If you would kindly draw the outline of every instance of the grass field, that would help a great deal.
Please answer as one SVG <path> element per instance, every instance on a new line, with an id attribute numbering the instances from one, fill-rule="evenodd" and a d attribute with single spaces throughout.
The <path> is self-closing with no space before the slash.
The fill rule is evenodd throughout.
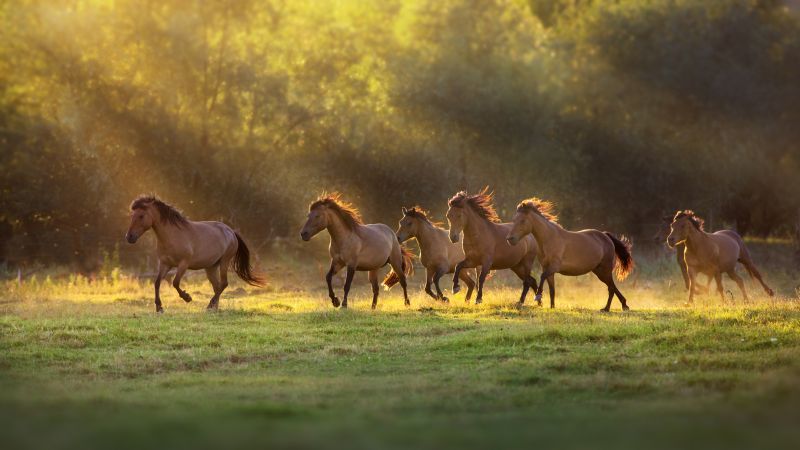
<path id="1" fill-rule="evenodd" d="M 519 310 L 510 307 L 519 293 L 503 273 L 487 283 L 487 302 L 482 306 L 464 305 L 462 293 L 443 306 L 418 294 L 419 275 L 412 282 L 412 308 L 403 308 L 399 290 L 382 292 L 378 311 L 369 311 L 370 297 L 364 276 L 358 275 L 351 311 L 332 310 L 327 300 L 322 278 L 313 273 L 278 273 L 279 267 L 267 267 L 273 285 L 263 290 L 234 284 L 223 298 L 219 314 L 203 312 L 211 288 L 197 276 L 187 284 L 196 301 L 185 305 L 170 288 L 163 288 L 166 314 L 154 314 L 150 283 L 126 279 L 92 282 L 77 278 L 6 283 L 0 306 L 0 448 L 230 448 L 257 445 L 264 447 L 317 448 L 545 448 L 642 448 L 796 448 L 800 439 L 800 312 L 793 273 L 768 272 L 767 279 L 777 286 L 781 295 L 771 300 L 748 281 L 753 300 L 745 305 L 737 297 L 723 305 L 715 296 L 702 296 L 692 308 L 683 307 L 684 292 L 667 263 L 658 262 L 622 285 L 633 310 L 623 314 L 615 301 L 611 314 L 600 313 L 606 289 L 590 277 L 560 278 L 557 310 L 529 306 Z"/>

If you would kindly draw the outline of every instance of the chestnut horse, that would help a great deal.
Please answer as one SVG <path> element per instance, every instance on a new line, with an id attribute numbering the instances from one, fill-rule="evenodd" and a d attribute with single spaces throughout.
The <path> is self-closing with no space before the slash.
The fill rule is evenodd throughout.
<path id="1" fill-rule="evenodd" d="M 426 279 L 425 292 L 435 299 L 446 302 L 449 300 L 442 293 L 439 283 L 440 278 L 445 274 L 454 272 L 456 264 L 464 259 L 465 255 L 461 245 L 450 242 L 447 231 L 439 227 L 430 220 L 424 210 L 418 207 L 407 209 L 403 206 L 402 210 L 403 216 L 399 223 L 399 227 L 396 233 L 398 240 L 402 243 L 412 238 L 416 238 L 420 247 L 420 259 L 422 264 L 426 269 Z M 466 270 L 460 276 L 467 286 L 466 301 L 470 300 L 475 283 Z M 436 295 L 431 289 L 431 283 L 436 287 Z"/>
<path id="2" fill-rule="evenodd" d="M 704 221 L 691 210 L 685 210 L 676 212 L 671 225 L 671 231 L 666 241 L 671 247 L 683 243 L 686 248 L 684 257 L 688 272 L 690 286 L 688 304 L 693 302 L 697 274 L 702 273 L 714 278 L 716 282 L 717 289 L 724 302 L 724 296 L 721 278 L 722 273 L 727 273 L 730 278 L 734 280 L 742 292 L 744 299 L 748 298 L 742 278 L 735 271 L 737 261 L 743 265 L 751 277 L 758 280 L 767 294 L 773 297 L 774 291 L 765 284 L 740 236 L 732 230 L 723 230 L 712 233 L 708 233 L 703 230 Z"/>
<path id="3" fill-rule="evenodd" d="M 453 292 L 457 293 L 460 289 L 458 282 L 462 269 L 481 267 L 478 283 L 477 304 L 482 303 L 483 286 L 489 271 L 495 269 L 511 269 L 523 282 L 523 288 L 518 304 L 522 305 L 530 287 L 537 288 L 536 280 L 530 275 L 539 250 L 535 240 L 531 237 L 523 238 L 520 246 L 512 246 L 504 239 L 513 224 L 501 222 L 492 204 L 492 196 L 487 187 L 477 194 L 469 195 L 462 190 L 448 201 L 449 208 L 447 212 L 450 240 L 456 244 L 463 230 L 463 248 L 466 258 L 455 266 L 453 280 Z"/>
<path id="4" fill-rule="evenodd" d="M 342 201 L 339 193 L 324 194 L 311 203 L 307 220 L 300 233 L 303 240 L 308 241 L 322 230 L 327 229 L 330 236 L 329 250 L 331 258 L 330 268 L 326 276 L 326 280 L 330 298 L 334 307 L 340 307 L 340 302 L 333 290 L 331 282 L 334 275 L 345 266 L 347 268 L 343 299 L 341 303 L 341 308 L 347 308 L 349 291 L 355 271 L 367 271 L 373 292 L 372 309 L 376 308 L 379 289 L 378 280 L 378 270 L 388 263 L 393 267 L 383 281 L 384 286 L 391 287 L 399 282 L 403 289 L 405 305 L 410 305 L 407 293 L 406 276 L 413 273 L 412 258 L 413 254 L 400 244 L 393 231 L 386 224 L 364 224 L 358 210 L 350 204 Z"/>
<path id="5" fill-rule="evenodd" d="M 617 278 L 622 281 L 632 270 L 634 263 L 630 250 L 630 244 L 617 238 L 610 233 L 592 229 L 582 230 L 577 232 L 567 231 L 557 223 L 557 217 L 553 212 L 553 204 L 536 198 L 531 198 L 520 202 L 513 220 L 513 226 L 507 236 L 508 242 L 514 245 L 531 234 L 535 237 L 541 251 L 540 259 L 543 269 L 536 299 L 541 300 L 543 284 L 546 278 L 550 287 L 550 296 L 551 308 L 555 307 L 555 291 L 554 274 L 577 276 L 592 272 L 608 287 L 608 301 L 602 311 L 609 311 L 614 294 L 621 301 L 623 311 L 629 309 L 626 300 L 614 283 L 613 273 L 616 265 Z"/>
<path id="6" fill-rule="evenodd" d="M 157 312 L 162 313 L 163 309 L 160 297 L 160 282 L 170 269 L 178 267 L 172 284 L 181 298 L 187 303 L 192 300 L 190 294 L 180 288 L 180 282 L 187 269 L 205 269 L 207 276 L 213 287 L 214 293 L 207 307 L 210 311 L 218 308 L 220 295 L 228 285 L 227 276 L 228 267 L 232 266 L 237 275 L 246 283 L 256 286 L 263 286 L 264 282 L 261 276 L 254 273 L 250 261 L 250 252 L 240 235 L 224 223 L 212 221 L 197 222 L 188 220 L 181 212 L 152 195 L 138 197 L 131 203 L 130 225 L 125 237 L 130 244 L 134 244 L 143 233 L 152 228 L 157 236 L 158 271 L 155 281 L 155 304 Z"/>

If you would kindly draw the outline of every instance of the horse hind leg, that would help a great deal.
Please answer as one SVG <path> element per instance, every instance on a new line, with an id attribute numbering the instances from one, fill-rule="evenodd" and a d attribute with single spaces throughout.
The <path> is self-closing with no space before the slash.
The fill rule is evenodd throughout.
<path id="1" fill-rule="evenodd" d="M 459 274 L 459 278 L 467 285 L 467 290 L 465 300 L 468 303 L 470 300 L 475 286 L 475 282 L 470 275 L 471 270 L 464 270 Z"/>
<path id="2" fill-rule="evenodd" d="M 378 273 L 377 269 L 368 271 L 368 276 L 372 289 L 373 296 L 371 308 L 374 310 L 377 306 L 377 301 L 379 293 L 379 286 Z"/>
<path id="3" fill-rule="evenodd" d="M 736 283 L 742 293 L 744 301 L 749 301 L 745 287 L 743 279 L 736 273 L 735 268 L 727 272 L 728 276 Z"/>
<path id="4" fill-rule="evenodd" d="M 207 277 L 213 288 L 214 294 L 209 303 L 207 307 L 208 310 L 217 310 L 220 296 L 224 288 L 222 284 L 220 273 L 221 268 L 220 263 L 205 269 Z"/>
<path id="5" fill-rule="evenodd" d="M 609 312 L 613 296 L 616 295 L 621 303 L 623 311 L 629 310 L 626 299 L 616 286 L 614 281 L 613 272 L 613 268 L 602 265 L 597 268 L 593 271 L 600 281 L 607 285 L 609 295 L 605 307 L 600 311 Z"/>

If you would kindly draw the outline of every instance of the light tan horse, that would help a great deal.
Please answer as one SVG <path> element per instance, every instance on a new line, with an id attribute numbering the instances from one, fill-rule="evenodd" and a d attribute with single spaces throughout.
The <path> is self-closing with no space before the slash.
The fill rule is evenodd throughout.
<path id="1" fill-rule="evenodd" d="M 431 222 L 424 210 L 418 207 L 407 209 L 403 206 L 402 210 L 403 216 L 399 223 L 399 227 L 396 233 L 398 240 L 402 243 L 412 238 L 416 238 L 420 247 L 420 259 L 422 264 L 426 269 L 426 279 L 425 292 L 435 299 L 447 302 L 448 300 L 442 293 L 439 283 L 440 278 L 445 274 L 454 272 L 456 264 L 464 259 L 465 255 L 461 245 L 450 242 L 448 232 Z M 470 300 L 475 283 L 469 272 L 475 271 L 463 270 L 460 277 L 467 286 L 466 301 Z M 436 295 L 431 289 L 431 283 L 436 287 Z"/>
<path id="2" fill-rule="evenodd" d="M 617 278 L 622 281 L 632 270 L 634 263 L 630 250 L 630 244 L 614 237 L 611 233 L 590 229 L 574 232 L 566 230 L 559 225 L 551 203 L 534 197 L 520 202 L 513 219 L 513 226 L 506 237 L 510 244 L 515 244 L 532 233 L 541 249 L 540 261 L 543 271 L 536 297 L 540 302 L 544 280 L 547 279 L 550 287 L 551 308 L 554 308 L 555 288 L 554 277 L 555 273 L 571 276 L 577 276 L 592 272 L 608 287 L 608 299 L 603 311 L 609 311 L 614 294 L 621 301 L 623 311 L 629 309 L 626 300 L 614 283 L 613 273 L 616 265 Z"/>
<path id="3" fill-rule="evenodd" d="M 180 296 L 187 303 L 192 300 L 190 294 L 180 288 L 181 280 L 187 270 L 205 269 L 207 276 L 213 287 L 214 293 L 207 308 L 215 311 L 218 307 L 220 295 L 228 285 L 227 271 L 230 264 L 242 280 L 254 286 L 263 286 L 263 278 L 254 273 L 250 263 L 250 255 L 247 247 L 239 234 L 223 223 L 211 221 L 196 222 L 188 220 L 178 210 L 151 195 L 138 197 L 131 203 L 130 225 L 126 235 L 126 240 L 133 245 L 148 229 L 153 228 L 157 238 L 157 253 L 159 264 L 155 282 L 155 303 L 157 312 L 163 312 L 160 296 L 160 284 L 163 277 L 173 268 L 178 267 L 172 284 Z"/>
<path id="4" fill-rule="evenodd" d="M 692 303 L 695 292 L 696 277 L 700 272 L 715 279 L 718 292 L 724 302 L 724 296 L 721 278 L 722 273 L 727 273 L 730 278 L 734 280 L 742 292 L 744 299 L 748 298 L 742 278 L 735 271 L 737 261 L 741 263 L 752 277 L 758 280 L 767 294 L 773 297 L 774 291 L 765 284 L 740 236 L 732 230 L 723 230 L 712 233 L 708 233 L 703 230 L 703 220 L 690 210 L 677 211 L 671 225 L 671 231 L 666 242 L 671 246 L 683 243 L 686 248 L 684 256 L 690 282 L 688 303 Z"/>
<path id="5" fill-rule="evenodd" d="M 331 282 L 333 276 L 344 267 L 347 268 L 342 307 L 347 309 L 349 292 L 355 271 L 367 271 L 373 292 L 372 309 L 376 308 L 379 289 L 378 280 L 378 270 L 388 263 L 393 267 L 382 283 L 389 288 L 398 282 L 402 287 L 406 306 L 410 304 L 407 294 L 406 276 L 413 273 L 412 258 L 413 254 L 401 245 L 393 231 L 385 224 L 364 224 L 358 210 L 350 204 L 341 200 L 341 195 L 337 193 L 323 195 L 311 203 L 307 220 L 300 233 L 303 240 L 307 241 L 322 230 L 327 229 L 330 236 L 329 250 L 331 258 L 330 268 L 326 276 L 326 280 L 330 298 L 334 307 L 340 307 L 340 302 L 333 290 Z"/>
<path id="6" fill-rule="evenodd" d="M 457 293 L 460 289 L 458 282 L 461 275 L 461 270 L 481 266 L 476 303 L 482 303 L 483 285 L 490 270 L 501 269 L 511 269 L 523 282 L 523 288 L 518 304 L 523 304 L 529 288 L 537 288 L 536 281 L 530 274 L 538 253 L 538 248 L 534 239 L 530 237 L 523 238 L 519 246 L 512 246 L 504 239 L 513 224 L 501 223 L 492 204 L 492 196 L 487 187 L 477 194 L 469 195 L 462 190 L 448 201 L 449 208 L 447 212 L 450 240 L 455 244 L 463 232 L 463 248 L 466 258 L 457 264 L 454 270 L 453 285 L 453 292 Z"/>

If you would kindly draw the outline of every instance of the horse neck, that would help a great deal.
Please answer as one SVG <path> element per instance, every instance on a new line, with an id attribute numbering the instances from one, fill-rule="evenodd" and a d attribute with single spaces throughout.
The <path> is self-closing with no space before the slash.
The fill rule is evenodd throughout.
<path id="1" fill-rule="evenodd" d="M 532 218 L 532 222 L 533 224 L 531 232 L 540 248 L 544 248 L 544 241 L 551 237 L 553 235 L 557 233 L 559 228 L 557 227 L 546 218 L 536 213 L 529 213 Z"/>
<path id="2" fill-rule="evenodd" d="M 687 248 L 698 249 L 706 247 L 709 243 L 709 239 L 708 234 L 703 231 L 691 226 L 688 234 L 687 235 L 686 242 Z"/>
<path id="3" fill-rule="evenodd" d="M 467 206 L 465 208 L 466 214 L 466 218 L 463 229 L 464 233 L 464 241 L 477 242 L 481 240 L 481 233 L 490 233 L 492 222 L 483 217 L 471 208 Z"/>
<path id="4" fill-rule="evenodd" d="M 167 248 L 170 242 L 174 240 L 176 232 L 179 231 L 177 226 L 167 222 L 163 221 L 158 213 L 154 212 L 153 214 L 154 218 L 152 228 L 157 238 L 157 243 L 160 248 Z"/>
<path id="5" fill-rule="evenodd" d="M 348 228 L 343 219 L 333 212 L 327 212 L 327 218 L 328 224 L 327 229 L 334 245 L 338 246 L 348 238 L 352 234 L 356 231 Z"/>
<path id="6" fill-rule="evenodd" d="M 437 230 L 437 228 L 430 223 L 424 220 L 420 220 L 420 224 L 418 228 L 418 232 L 416 234 L 416 238 L 419 243 L 422 252 L 427 252 L 430 247 L 434 241 L 433 237 Z"/>

